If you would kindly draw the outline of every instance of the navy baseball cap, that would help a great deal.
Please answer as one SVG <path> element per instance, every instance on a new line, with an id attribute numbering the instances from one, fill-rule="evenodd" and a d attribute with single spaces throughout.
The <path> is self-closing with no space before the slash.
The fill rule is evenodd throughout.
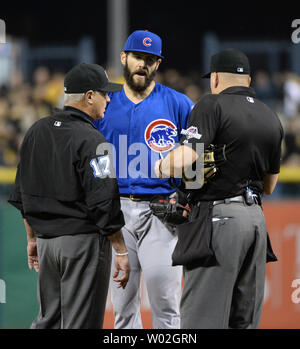
<path id="1" fill-rule="evenodd" d="M 154 55 L 160 58 L 165 58 L 161 55 L 162 49 L 162 42 L 161 38 L 157 35 L 149 31 L 145 30 L 137 30 L 132 33 L 128 38 L 125 44 L 124 48 L 124 52 L 132 51 L 143 52 Z"/>
<path id="2" fill-rule="evenodd" d="M 236 74 L 250 74 L 250 66 L 249 61 L 246 55 L 242 52 L 238 50 L 232 49 L 227 49 L 212 56 L 211 59 L 210 72 L 202 76 L 202 78 L 210 78 L 211 72 L 226 72 Z"/>
<path id="3" fill-rule="evenodd" d="M 72 68 L 65 76 L 64 84 L 65 94 L 80 93 L 84 93 L 90 90 L 96 91 L 111 92 L 116 92 L 122 90 L 122 85 L 110 82 L 109 82 L 107 74 L 103 67 L 97 64 L 93 64 L 81 63 Z"/>

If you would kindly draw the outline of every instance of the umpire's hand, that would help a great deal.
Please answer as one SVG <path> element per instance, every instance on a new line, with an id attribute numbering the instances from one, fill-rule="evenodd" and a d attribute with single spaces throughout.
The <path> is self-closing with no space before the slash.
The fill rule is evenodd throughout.
<path id="1" fill-rule="evenodd" d="M 120 284 L 116 287 L 125 289 L 126 286 L 129 279 L 130 271 L 130 267 L 129 262 L 128 255 L 122 255 L 120 256 L 116 255 L 114 261 L 114 266 L 115 266 L 113 274 L 113 280 Z"/>
<path id="2" fill-rule="evenodd" d="M 129 277 L 130 272 L 130 268 L 128 256 L 128 252 L 124 240 L 123 235 L 121 231 L 117 231 L 116 233 L 107 236 L 111 243 L 115 251 L 115 256 L 114 265 L 115 267 L 112 276 L 114 281 L 119 283 L 118 288 L 125 288 L 127 284 Z"/>
<path id="3" fill-rule="evenodd" d="M 39 267 L 37 249 L 37 244 L 35 239 L 33 240 L 28 241 L 27 247 L 28 265 L 28 266 L 31 271 L 34 267 L 34 271 L 39 272 Z"/>

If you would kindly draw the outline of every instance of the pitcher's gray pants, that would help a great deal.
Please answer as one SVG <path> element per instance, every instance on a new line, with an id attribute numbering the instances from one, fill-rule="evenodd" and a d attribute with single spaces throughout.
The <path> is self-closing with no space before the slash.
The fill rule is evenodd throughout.
<path id="1" fill-rule="evenodd" d="M 108 291 L 110 272 L 111 258 L 111 246 L 109 240 L 98 233 L 93 233 L 89 234 L 69 235 L 47 239 L 38 238 L 37 243 L 39 263 L 38 292 L 38 297 L 40 309 L 39 314 L 31 326 L 32 329 L 98 329 L 102 328 Z"/>
<path id="2" fill-rule="evenodd" d="M 219 265 L 211 267 L 201 267 L 188 271 L 184 269 L 184 287 L 181 302 L 181 328 L 186 329 L 215 329 L 238 328 L 258 328 L 262 311 L 263 304 L 266 260 L 266 244 L 267 238 L 265 218 L 259 205 L 248 206 L 242 203 L 216 204 L 213 209 L 213 225 L 212 246 L 215 252 Z"/>
<path id="3" fill-rule="evenodd" d="M 126 225 L 122 229 L 123 234 L 126 245 L 129 252 L 129 259 L 131 270 L 129 281 L 125 289 L 118 289 L 116 283 L 111 280 L 111 296 L 115 318 L 115 322 L 114 327 L 120 329 L 141 329 L 142 325 L 140 309 L 140 303 L 141 299 L 140 292 L 141 272 L 143 272 L 148 294 L 152 315 L 153 328 L 158 329 L 165 329 L 180 328 L 180 321 L 179 306 L 181 293 L 182 271 L 182 267 L 172 267 L 172 261 L 171 256 L 177 241 L 177 235 L 165 226 L 157 217 L 153 216 L 152 211 L 150 210 L 148 201 L 132 201 L 128 198 L 121 198 L 121 208 L 123 212 Z"/>

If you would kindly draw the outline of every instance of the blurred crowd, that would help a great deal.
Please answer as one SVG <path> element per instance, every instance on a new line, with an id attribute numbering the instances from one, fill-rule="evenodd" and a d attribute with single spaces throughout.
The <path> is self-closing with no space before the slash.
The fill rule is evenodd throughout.
<path id="1" fill-rule="evenodd" d="M 13 74 L 9 83 L 0 87 L 0 166 L 16 166 L 18 162 L 18 151 L 24 136 L 29 127 L 37 120 L 45 116 L 48 116 L 53 108 L 63 105 L 63 91 L 64 74 L 59 72 L 51 74 L 47 67 L 39 67 L 33 72 L 32 81 L 24 81 L 21 73 Z"/>
<path id="2" fill-rule="evenodd" d="M 51 110 L 56 107 L 61 108 L 63 104 L 63 88 L 64 72 L 51 72 L 47 67 L 41 66 L 34 70 L 31 81 L 24 81 L 21 73 L 13 74 L 9 83 L 0 86 L 0 166 L 16 166 L 18 159 L 18 151 L 24 135 L 28 128 L 37 120 L 50 114 Z M 300 166 L 300 76 L 287 72 L 279 72 L 271 75 L 265 71 L 257 71 L 252 77 L 251 85 L 255 90 L 258 98 L 275 110 L 280 117 L 285 133 L 283 148 L 283 165 L 292 166 Z M 185 94 L 195 103 L 204 95 L 209 93 L 209 81 L 202 80 L 200 73 L 196 71 L 186 72 L 181 72 L 175 69 L 167 69 L 157 73 L 156 80 L 161 83 Z M 115 81 L 122 82 L 122 78 L 114 75 L 112 71 L 107 69 L 110 79 Z"/>

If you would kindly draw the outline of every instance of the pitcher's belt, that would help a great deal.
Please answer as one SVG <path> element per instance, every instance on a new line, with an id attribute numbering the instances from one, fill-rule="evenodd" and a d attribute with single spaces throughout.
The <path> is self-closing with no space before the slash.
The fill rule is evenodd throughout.
<path id="1" fill-rule="evenodd" d="M 128 198 L 133 201 L 150 201 L 153 197 L 153 195 L 142 195 L 126 194 L 120 194 L 121 199 L 123 197 L 124 197 Z"/>

